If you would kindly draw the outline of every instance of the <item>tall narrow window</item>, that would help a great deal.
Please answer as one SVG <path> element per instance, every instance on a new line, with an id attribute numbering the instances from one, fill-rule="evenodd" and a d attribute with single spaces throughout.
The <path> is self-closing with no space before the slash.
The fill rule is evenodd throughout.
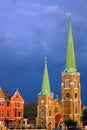
<path id="1" fill-rule="evenodd" d="M 18 117 L 21 117 L 22 115 L 22 113 L 20 112 L 18 112 Z"/>
<path id="2" fill-rule="evenodd" d="M 18 101 L 18 107 L 20 107 L 20 103 Z"/>
<path id="3" fill-rule="evenodd" d="M 41 112 L 41 116 L 44 116 L 44 110 L 42 108 Z"/>
<path id="4" fill-rule="evenodd" d="M 0 111 L 0 118 L 1 116 L 1 109 Z"/>
<path id="5" fill-rule="evenodd" d="M 77 107 L 75 107 L 75 114 L 77 114 L 78 110 L 77 112 Z"/>
<path id="6" fill-rule="evenodd" d="M 77 87 L 77 80 L 74 80 L 74 87 Z"/>
<path id="7" fill-rule="evenodd" d="M 2 117 L 4 117 L 4 111 L 2 111 Z"/>
<path id="8" fill-rule="evenodd" d="M 50 109 L 49 111 L 49 115 L 50 117 L 52 113 Z"/>
<path id="9" fill-rule="evenodd" d="M 14 111 L 14 117 L 16 117 L 16 111 Z"/>
<path id="10" fill-rule="evenodd" d="M 9 117 L 10 116 L 10 112 L 8 111 L 7 110 L 6 116 Z"/>
<path id="11" fill-rule="evenodd" d="M 66 88 L 69 88 L 70 86 L 70 81 L 71 80 L 67 79 L 66 78 L 65 83 Z"/>

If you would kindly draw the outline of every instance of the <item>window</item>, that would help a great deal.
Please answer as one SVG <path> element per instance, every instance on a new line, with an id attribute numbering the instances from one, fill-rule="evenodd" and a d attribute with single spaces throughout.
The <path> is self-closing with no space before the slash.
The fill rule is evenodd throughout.
<path id="1" fill-rule="evenodd" d="M 10 102 L 7 102 L 7 107 L 11 106 L 10 105 Z"/>
<path id="2" fill-rule="evenodd" d="M 10 116 L 10 112 L 8 111 L 7 110 L 6 116 L 9 117 Z"/>
<path id="3" fill-rule="evenodd" d="M 20 103 L 18 101 L 18 107 L 20 107 Z"/>
<path id="4" fill-rule="evenodd" d="M 77 93 L 75 93 L 75 99 L 77 97 Z"/>
<path id="5" fill-rule="evenodd" d="M 75 114 L 77 114 L 77 107 L 75 107 Z"/>
<path id="6" fill-rule="evenodd" d="M 56 114 L 58 112 L 58 108 L 56 106 L 55 111 Z"/>
<path id="7" fill-rule="evenodd" d="M 2 117 L 4 117 L 4 111 L 2 111 Z"/>
<path id="8" fill-rule="evenodd" d="M 16 117 L 16 111 L 14 111 L 14 117 Z"/>
<path id="9" fill-rule="evenodd" d="M 2 106 L 4 106 L 4 102 L 2 102 Z"/>
<path id="10" fill-rule="evenodd" d="M 1 116 L 1 109 L 0 111 L 0 118 Z"/>
<path id="11" fill-rule="evenodd" d="M 22 115 L 22 113 L 20 112 L 18 112 L 18 117 L 21 117 Z"/>
<path id="12" fill-rule="evenodd" d="M 77 87 L 77 82 L 78 81 L 74 80 L 74 87 Z"/>
<path id="13" fill-rule="evenodd" d="M 70 81 L 71 80 L 67 79 L 65 81 L 65 87 L 68 88 L 70 87 Z"/>
<path id="14" fill-rule="evenodd" d="M 49 115 L 50 117 L 52 113 L 50 109 L 49 111 Z"/>
<path id="15" fill-rule="evenodd" d="M 44 116 L 44 110 L 42 108 L 41 112 L 41 116 Z"/>

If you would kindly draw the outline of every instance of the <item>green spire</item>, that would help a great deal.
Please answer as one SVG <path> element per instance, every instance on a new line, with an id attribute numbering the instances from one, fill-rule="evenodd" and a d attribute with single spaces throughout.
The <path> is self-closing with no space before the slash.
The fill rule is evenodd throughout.
<path id="1" fill-rule="evenodd" d="M 42 85 L 42 89 L 40 93 L 38 94 L 41 95 L 53 95 L 53 94 L 50 89 L 49 76 L 48 75 L 47 62 L 47 58 L 45 56 L 45 64 L 43 78 Z"/>
<path id="2" fill-rule="evenodd" d="M 76 66 L 76 64 L 74 52 L 74 46 L 72 32 L 72 26 L 71 19 L 71 15 L 69 15 L 69 19 L 68 30 L 68 38 L 67 49 L 66 62 L 66 67 L 64 72 L 76 72 L 77 71 Z"/>

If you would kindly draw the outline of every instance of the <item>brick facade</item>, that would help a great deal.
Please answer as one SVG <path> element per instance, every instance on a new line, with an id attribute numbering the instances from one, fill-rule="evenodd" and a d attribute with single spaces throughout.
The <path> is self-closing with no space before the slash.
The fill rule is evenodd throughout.
<path id="1" fill-rule="evenodd" d="M 50 95 L 46 96 L 39 96 L 38 99 L 37 116 L 37 125 L 46 125 L 47 128 L 49 124 L 50 124 L 52 128 L 55 128 L 56 123 L 58 125 L 59 122 L 58 121 L 57 123 L 55 119 L 57 115 L 61 115 L 62 113 L 61 109 L 61 105 L 60 101 L 56 98 L 57 99 L 53 99 L 53 96 L 48 96 Z"/>
<path id="2" fill-rule="evenodd" d="M 62 75 L 62 82 L 61 86 L 62 90 L 61 88 L 62 94 L 62 101 L 61 99 L 62 105 L 62 114 L 63 120 L 70 119 L 72 119 L 78 122 L 78 125 L 82 124 L 81 123 L 80 116 L 81 118 L 81 102 L 80 87 L 80 74 L 78 72 L 70 73 L 63 72 Z"/>
<path id="3" fill-rule="evenodd" d="M 17 90 L 15 93 L 11 98 L 10 95 L 7 91 L 7 93 L 4 93 L 2 90 L 2 88 L 0 88 L 0 94 L 1 92 L 0 97 L 0 124 L 7 125 L 5 126 L 10 125 L 16 125 L 20 124 L 23 120 L 24 112 L 24 100 L 21 96 L 19 92 Z"/>

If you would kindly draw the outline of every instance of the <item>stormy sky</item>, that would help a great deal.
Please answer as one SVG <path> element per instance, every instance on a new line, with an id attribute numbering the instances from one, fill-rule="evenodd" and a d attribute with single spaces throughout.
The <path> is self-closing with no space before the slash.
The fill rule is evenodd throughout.
<path id="1" fill-rule="evenodd" d="M 13 95 L 17 88 L 21 94 L 26 102 L 37 102 L 38 98 L 38 94 L 41 90 L 44 66 L 44 57 L 46 56 L 48 60 L 48 67 L 50 84 L 51 90 L 56 97 L 57 93 L 60 100 L 61 98 L 61 73 L 65 70 L 66 54 L 67 41 L 68 25 L 68 12 L 71 12 L 72 16 L 72 21 L 73 33 L 75 52 L 77 69 L 81 75 L 81 95 L 83 104 L 87 104 L 87 98 L 86 94 L 87 86 L 87 0 L 74 0 L 19 0 L 0 0 L 0 85 L 4 91 L 9 91 Z"/>

